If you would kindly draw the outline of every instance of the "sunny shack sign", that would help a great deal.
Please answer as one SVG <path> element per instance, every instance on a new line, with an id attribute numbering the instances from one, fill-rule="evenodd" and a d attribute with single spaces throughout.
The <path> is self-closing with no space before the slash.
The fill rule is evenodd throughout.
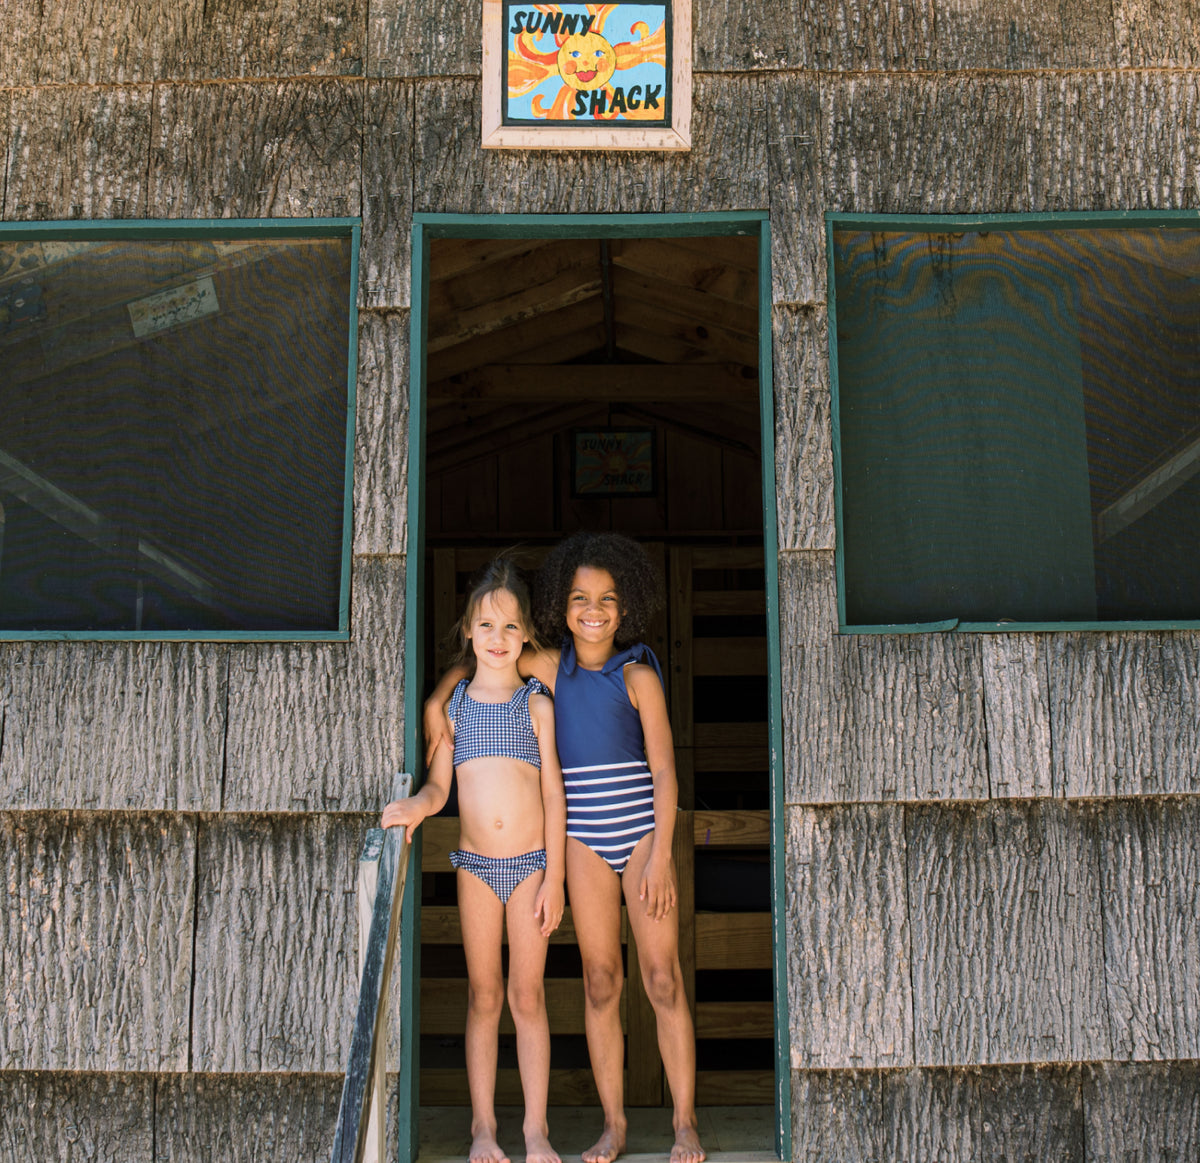
<path id="1" fill-rule="evenodd" d="M 691 75 L 691 0 L 667 0 L 657 3 L 522 3 L 517 0 L 484 0 L 483 144 L 485 148 L 690 149 Z"/>

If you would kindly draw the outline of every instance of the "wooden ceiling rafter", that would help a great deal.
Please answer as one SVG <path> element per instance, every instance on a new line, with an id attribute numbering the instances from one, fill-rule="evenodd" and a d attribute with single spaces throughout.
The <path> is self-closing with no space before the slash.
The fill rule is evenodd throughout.
<path id="1" fill-rule="evenodd" d="M 675 246 L 663 239 L 638 240 L 633 244 L 623 241 L 619 249 L 614 243 L 612 258 L 614 266 L 652 277 L 664 279 L 740 306 L 758 307 L 758 280 L 756 272 L 726 264 L 711 256 L 706 256 Z"/>
<path id="2" fill-rule="evenodd" d="M 627 270 L 617 270 L 614 277 L 614 291 L 618 298 L 636 300 L 656 310 L 664 310 L 673 315 L 689 315 L 698 322 L 725 330 L 757 341 L 758 327 L 758 315 L 756 310 L 716 299 L 711 295 L 673 284 L 662 279 Z"/>
<path id="3" fill-rule="evenodd" d="M 538 317 L 591 298 L 599 300 L 602 288 L 599 274 L 588 264 L 566 270 L 547 283 L 523 288 L 502 298 L 483 302 L 475 307 L 449 313 L 438 325 L 439 316 L 432 316 L 427 339 L 427 350 L 432 354 L 453 346 L 501 331 Z"/>
<path id="4" fill-rule="evenodd" d="M 520 352 L 529 350 L 543 342 L 553 342 L 592 326 L 602 326 L 602 304 L 598 295 L 525 319 L 501 331 L 482 335 L 470 342 L 458 344 L 430 354 L 427 367 L 428 380 L 433 382 L 464 371 L 481 364 L 503 362 Z"/>
<path id="5" fill-rule="evenodd" d="M 516 418 L 510 417 L 507 426 L 492 428 L 486 438 L 474 438 L 462 441 L 450 448 L 428 455 L 428 471 L 433 474 L 456 471 L 492 457 L 500 449 L 510 451 L 522 445 L 588 420 L 604 406 L 594 402 L 588 402 L 571 408 L 564 408 L 560 405 L 531 415 L 527 409 L 521 409 L 521 415 Z"/>
<path id="6" fill-rule="evenodd" d="M 547 244 L 532 251 L 513 256 L 484 270 L 472 271 L 454 278 L 437 277 L 431 280 L 429 298 L 431 316 L 451 317 L 486 305 L 502 303 L 515 295 L 545 287 L 568 271 L 586 271 L 597 277 L 601 276 L 598 265 L 587 249 L 560 244 Z"/>
<path id="7" fill-rule="evenodd" d="M 687 313 L 670 311 L 660 308 L 657 317 L 653 318 L 654 330 L 665 339 L 677 341 L 703 353 L 703 360 L 707 362 L 735 362 L 743 364 L 755 364 L 757 359 L 757 340 L 735 334 L 717 325 L 698 323 Z M 618 301 L 616 314 L 619 346 L 627 347 L 625 326 L 646 329 L 647 312 L 638 304 L 628 299 Z"/>
<path id="8" fill-rule="evenodd" d="M 432 257 L 431 270 L 435 282 L 442 282 L 469 273 L 480 274 L 495 264 L 509 264 L 521 256 L 554 245 L 551 240 L 541 239 L 435 239 L 432 243 Z"/>
<path id="9" fill-rule="evenodd" d="M 613 402 L 719 402 L 742 396 L 757 402 L 757 379 L 747 377 L 747 365 L 720 363 L 661 364 L 657 363 L 570 364 L 554 376 L 548 375 L 546 365 L 505 364 L 485 365 L 440 382 L 437 394 L 440 399 L 506 402 L 510 401 L 551 402 L 585 393 L 591 398 Z"/>

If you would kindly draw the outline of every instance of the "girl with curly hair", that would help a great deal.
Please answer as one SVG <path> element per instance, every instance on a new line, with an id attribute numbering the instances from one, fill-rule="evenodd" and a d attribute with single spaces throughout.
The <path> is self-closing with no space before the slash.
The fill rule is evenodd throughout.
<path id="1" fill-rule="evenodd" d="M 678 794 L 672 737 L 659 661 L 640 639 L 663 597 L 659 575 L 642 547 L 629 538 L 615 533 L 577 533 L 559 544 L 544 561 L 535 586 L 535 619 L 544 637 L 559 648 L 526 649 L 519 663 L 521 674 L 537 678 L 553 692 L 555 731 L 567 800 L 566 879 L 583 964 L 586 1036 L 604 1116 L 601 1138 L 582 1154 L 583 1163 L 612 1163 L 625 1148 L 627 1125 L 623 1101 L 623 1039 L 618 1011 L 623 979 L 620 937 L 621 904 L 624 897 L 646 992 L 655 1010 L 659 1045 L 672 1096 L 675 1139 L 670 1163 L 700 1163 L 706 1157 L 697 1132 L 695 1105 L 695 1039 L 679 961 L 676 875 L 671 854 Z M 431 755 L 446 733 L 444 703 L 459 676 L 452 668 L 426 703 L 425 730 Z"/>

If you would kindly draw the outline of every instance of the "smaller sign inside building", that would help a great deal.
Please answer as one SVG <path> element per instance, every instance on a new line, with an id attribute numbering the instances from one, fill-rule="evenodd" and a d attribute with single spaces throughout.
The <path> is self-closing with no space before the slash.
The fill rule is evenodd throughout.
<path id="1" fill-rule="evenodd" d="M 196 319 L 220 312 L 212 277 L 206 276 L 127 304 L 134 335 L 140 338 L 173 328 Z"/>
<path id="2" fill-rule="evenodd" d="M 526 3 L 521 0 L 484 0 L 484 61 L 483 146 L 493 148 L 686 149 L 690 147 L 691 31 L 690 0 L 625 3 Z"/>
<path id="3" fill-rule="evenodd" d="M 603 428 L 599 429 L 575 430 L 572 448 L 573 492 L 574 497 L 653 496 L 655 492 L 654 469 L 654 431 L 650 429 Z"/>

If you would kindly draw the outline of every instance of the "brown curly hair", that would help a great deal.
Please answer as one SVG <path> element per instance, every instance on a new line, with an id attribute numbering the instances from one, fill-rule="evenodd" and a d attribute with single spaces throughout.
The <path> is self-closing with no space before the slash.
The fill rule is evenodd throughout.
<path id="1" fill-rule="evenodd" d="M 551 551 L 538 572 L 535 583 L 534 612 L 538 629 L 545 640 L 553 644 L 561 642 L 566 632 L 567 599 L 577 570 L 582 567 L 602 568 L 612 576 L 621 606 L 621 622 L 613 644 L 620 650 L 641 641 L 653 616 L 664 605 L 664 586 L 659 572 L 641 545 L 628 536 L 610 532 L 579 532 L 567 538 Z"/>

